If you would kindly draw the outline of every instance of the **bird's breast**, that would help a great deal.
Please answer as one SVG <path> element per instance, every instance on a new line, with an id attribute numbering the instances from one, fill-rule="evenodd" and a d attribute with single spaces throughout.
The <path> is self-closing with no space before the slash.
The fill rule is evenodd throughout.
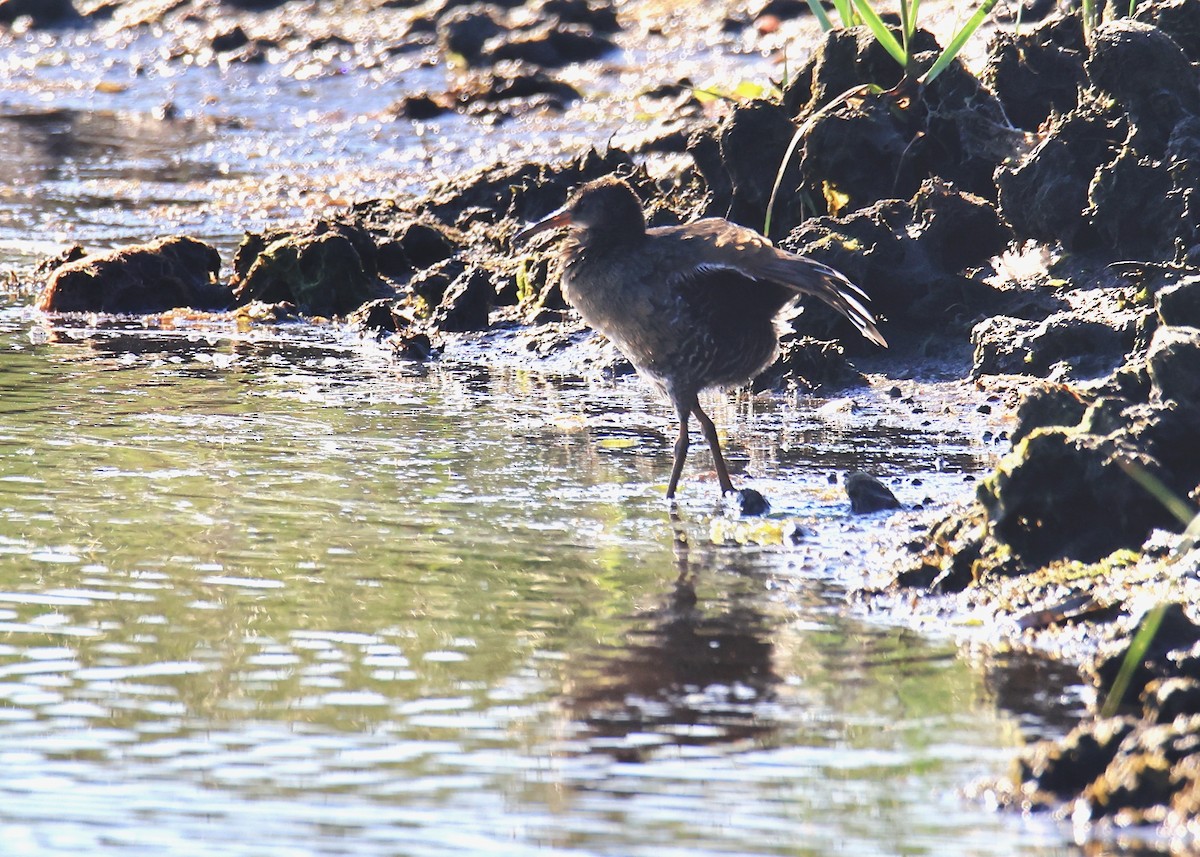
<path id="1" fill-rule="evenodd" d="M 670 357 L 675 341 L 672 331 L 677 331 L 679 310 L 671 294 L 659 287 L 634 265 L 616 266 L 619 270 L 598 270 L 593 266 L 577 262 L 566 269 L 562 281 L 564 296 L 589 326 L 605 335 L 641 370 L 653 373 L 653 367 Z"/>

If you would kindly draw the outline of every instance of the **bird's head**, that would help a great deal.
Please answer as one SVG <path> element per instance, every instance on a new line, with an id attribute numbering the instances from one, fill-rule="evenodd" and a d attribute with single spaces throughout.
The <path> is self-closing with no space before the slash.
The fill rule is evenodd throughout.
<path id="1" fill-rule="evenodd" d="M 608 176 L 584 184 L 573 193 L 564 206 L 517 233 L 513 238 L 514 242 L 524 241 L 534 235 L 556 227 L 569 226 L 581 231 L 623 237 L 641 235 L 645 230 L 645 220 L 639 199 L 625 181 L 614 176 Z"/>

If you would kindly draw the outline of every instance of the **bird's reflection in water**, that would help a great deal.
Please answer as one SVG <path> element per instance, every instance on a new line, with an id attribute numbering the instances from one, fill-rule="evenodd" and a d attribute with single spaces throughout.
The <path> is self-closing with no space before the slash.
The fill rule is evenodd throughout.
<path id="1" fill-rule="evenodd" d="M 574 720 L 587 726 L 589 750 L 610 753 L 622 761 L 638 761 L 666 745 L 728 744 L 762 737 L 776 727 L 772 718 L 761 716 L 765 705 L 771 702 L 780 679 L 773 669 L 773 645 L 766 617 L 754 604 L 756 591 L 723 593 L 709 602 L 700 601 L 696 593 L 697 571 L 682 522 L 672 513 L 675 558 L 679 573 L 673 587 L 656 606 L 636 614 L 634 629 L 621 649 L 600 655 L 574 678 L 566 701 Z"/>

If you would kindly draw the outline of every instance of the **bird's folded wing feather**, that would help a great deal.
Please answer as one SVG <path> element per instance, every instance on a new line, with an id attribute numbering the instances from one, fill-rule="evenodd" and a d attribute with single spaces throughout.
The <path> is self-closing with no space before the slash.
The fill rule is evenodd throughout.
<path id="1" fill-rule="evenodd" d="M 670 229 L 687 248 L 687 257 L 692 263 L 691 275 L 723 269 L 736 270 L 748 279 L 772 282 L 818 298 L 844 315 L 866 338 L 886 348 L 887 343 L 876 327 L 875 317 L 864 305 L 870 297 L 838 271 L 814 260 L 778 249 L 759 233 L 718 218 L 709 218 L 690 223 L 687 233 Z M 680 276 L 689 276 L 688 272 L 681 272 Z"/>

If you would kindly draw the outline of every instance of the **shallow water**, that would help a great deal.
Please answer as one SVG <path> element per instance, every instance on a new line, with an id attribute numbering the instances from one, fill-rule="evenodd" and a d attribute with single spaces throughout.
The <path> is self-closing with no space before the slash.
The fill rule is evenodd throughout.
<path id="1" fill-rule="evenodd" d="M 560 382 L 528 369 L 401 365 L 326 328 L 244 334 L 218 328 L 158 333 L 51 327 L 16 306 L 0 316 L 0 813 L 7 853 L 256 854 L 608 853 L 613 854 L 1066 854 L 1056 830 L 992 814 L 956 793 L 974 778 L 1000 773 L 1022 726 L 1001 686 L 1023 666 L 967 664 L 949 643 L 847 617 L 837 575 L 863 562 L 861 545 L 886 519 L 849 520 L 845 503 L 825 481 L 837 435 L 809 461 L 749 456 L 776 503 L 808 532 L 791 548 L 722 547 L 707 541 L 711 485 L 698 455 L 676 524 L 659 497 L 670 454 L 664 411 L 636 386 Z M 890 450 L 911 477 L 962 481 L 920 433 L 891 433 Z M 793 438 L 825 430 L 807 399 L 754 415 Z M 889 422 L 887 396 L 863 391 L 858 420 Z M 964 445 L 959 464 L 971 465 L 970 440 L 938 428 L 947 448 Z"/>
<path id="2" fill-rule="evenodd" d="M 713 400 L 713 414 L 730 432 L 730 458 L 802 533 L 785 546 L 713 545 L 713 481 L 704 450 L 694 452 L 676 521 L 661 499 L 673 434 L 668 412 L 634 380 L 594 381 L 464 342 L 427 367 L 395 362 L 374 345 L 330 327 L 235 328 L 222 322 L 164 330 L 140 323 L 52 325 L 29 310 L 30 292 L 0 290 L 0 818 L 5 854 L 239 855 L 614 854 L 805 854 L 1056 855 L 1075 853 L 1059 827 L 994 814 L 959 791 L 977 778 L 999 775 L 1025 737 L 1058 732 L 1078 702 L 1062 674 L 1021 658 L 967 660 L 953 643 L 854 616 L 843 587 L 870 571 L 873 544 L 908 538 L 907 523 L 885 516 L 851 517 L 837 477 L 855 467 L 881 474 L 906 504 L 943 504 L 966 495 L 994 453 L 972 401 L 906 383 L 899 398 L 883 383 L 840 400 Z M 0 135 L 10 156 L 0 167 L 0 268 L 27 271 L 39 255 L 77 239 L 95 247 L 185 231 L 229 249 L 246 229 L 326 210 L 337 202 L 405 188 L 505 151 L 568 152 L 623 125 L 626 116 L 584 103 L 560 120 L 539 116 L 484 130 L 453 118 L 428 129 L 379 119 L 378 110 L 437 71 L 401 54 L 380 68 L 196 68 L 161 78 L 150 61 L 164 36 L 146 31 L 130 43 L 64 35 L 4 43 Z M 620 78 L 638 65 L 629 54 L 577 78 Z M 675 59 L 713 70 L 735 63 L 727 55 L 683 52 Z M 155 118 L 168 101 L 178 119 Z"/>

